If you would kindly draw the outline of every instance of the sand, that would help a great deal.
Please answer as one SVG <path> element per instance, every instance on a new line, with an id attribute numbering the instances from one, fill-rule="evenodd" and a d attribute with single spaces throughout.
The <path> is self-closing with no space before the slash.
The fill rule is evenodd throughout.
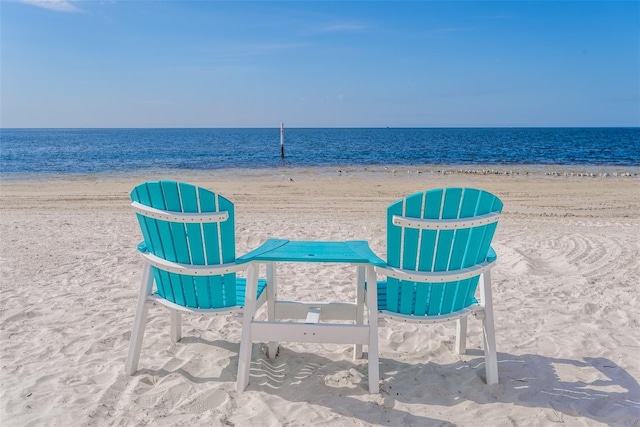
<path id="1" fill-rule="evenodd" d="M 573 426 L 640 426 L 640 179 L 636 177 L 532 173 L 493 174 L 449 173 L 432 170 L 278 170 L 266 171 L 142 173 L 133 177 L 86 177 L 3 181 L 0 185 L 0 298 L 0 426 L 199 426 L 367 426 L 371 425 L 544 426 L 558 424 Z M 492 274 L 500 380 L 499 385 L 485 385 L 480 321 L 470 318 L 466 355 L 454 352 L 455 323 L 427 326 L 389 322 L 379 329 L 381 393 L 368 394 L 366 359 L 353 361 L 352 346 L 286 343 L 274 362 L 265 357 L 259 344 L 254 345 L 249 388 L 239 395 L 235 389 L 241 322 L 237 316 L 184 316 L 182 342 L 170 342 L 168 311 L 152 307 L 137 374 L 128 377 L 124 370 L 143 262 L 135 249 L 141 237 L 127 194 L 140 181 L 162 177 L 183 180 L 208 187 L 236 202 L 237 254 L 248 252 L 270 237 L 322 240 L 364 239 L 383 258 L 385 253 L 385 207 L 411 192 L 446 186 L 468 186 L 490 190 L 503 200 L 505 207 L 493 245 L 499 257 Z M 352 268 L 296 265 L 281 271 L 280 293 L 288 298 L 352 301 L 354 293 Z"/>

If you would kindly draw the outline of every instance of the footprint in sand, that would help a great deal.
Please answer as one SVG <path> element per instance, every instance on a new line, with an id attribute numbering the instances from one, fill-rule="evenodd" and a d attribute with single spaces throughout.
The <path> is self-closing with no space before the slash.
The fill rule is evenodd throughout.
<path id="1" fill-rule="evenodd" d="M 352 368 L 348 370 L 340 371 L 330 375 L 324 377 L 325 384 L 330 387 L 342 388 L 346 387 L 351 388 L 355 387 L 363 381 L 364 375 L 359 372 L 356 369 Z"/>

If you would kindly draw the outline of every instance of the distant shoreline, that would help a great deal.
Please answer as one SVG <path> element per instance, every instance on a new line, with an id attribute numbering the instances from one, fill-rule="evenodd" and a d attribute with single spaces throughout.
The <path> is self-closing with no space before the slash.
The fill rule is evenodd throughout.
<path id="1" fill-rule="evenodd" d="M 165 168 L 149 169 L 141 169 L 130 171 L 90 173 L 46 173 L 28 174 L 18 173 L 0 174 L 0 183 L 64 181 L 74 181 L 146 179 L 217 179 L 225 181 L 234 180 L 240 181 L 257 179 L 274 180 L 285 177 L 308 180 L 323 178 L 354 176 L 363 178 L 372 177 L 378 178 L 423 175 L 427 176 L 450 175 L 502 176 L 507 177 L 520 176 L 570 178 L 623 178 L 638 179 L 640 175 L 640 166 L 592 165 L 555 165 L 541 164 L 519 165 L 427 165 L 423 166 L 403 165 L 391 165 L 385 166 L 377 165 L 363 166 L 359 165 L 256 168 L 228 168 L 196 170 L 192 169 L 169 169 Z"/>

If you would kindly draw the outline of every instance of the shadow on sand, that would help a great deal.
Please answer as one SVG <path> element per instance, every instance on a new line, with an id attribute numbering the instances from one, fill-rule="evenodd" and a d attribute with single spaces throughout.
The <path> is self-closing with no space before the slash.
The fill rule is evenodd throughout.
<path id="1" fill-rule="evenodd" d="M 604 358 L 586 358 L 579 360 L 552 358 L 533 354 L 515 355 L 499 353 L 500 384 L 488 387 L 484 381 L 484 356 L 481 350 L 468 349 L 465 359 L 449 364 L 439 364 L 431 360 L 424 363 L 410 364 L 381 354 L 380 363 L 381 390 L 379 395 L 369 395 L 366 359 L 354 362 L 348 357 L 332 360 L 314 353 L 292 351 L 283 346 L 275 361 L 264 356 L 261 345 L 254 344 L 249 385 L 246 392 L 258 392 L 291 402 L 300 402 L 323 406 L 338 415 L 355 418 L 370 424 L 380 424 L 381 420 L 393 425 L 454 425 L 447 421 L 411 413 L 411 405 L 426 405 L 450 407 L 468 402 L 506 404 L 516 411 L 519 406 L 541 408 L 552 422 L 563 423 L 565 416 L 589 419 L 614 426 L 640 426 L 640 386 L 635 378 L 611 360 Z M 178 373 L 192 383 L 223 382 L 235 383 L 238 359 L 236 355 L 217 377 L 196 377 L 183 368 L 154 370 L 141 369 L 137 375 L 148 374 L 163 377 Z M 180 343 L 195 342 L 209 346 L 221 347 L 237 354 L 239 344 L 220 340 L 212 341 L 186 337 Z"/>
<path id="2" fill-rule="evenodd" d="M 312 403 L 326 406 L 342 415 L 356 417 L 366 422 L 375 423 L 380 417 L 379 411 L 383 411 L 390 422 L 401 422 L 405 425 L 431 425 L 441 423 L 448 424 L 443 420 L 427 419 L 398 409 L 396 403 L 442 406 L 452 406 L 471 401 L 480 404 L 498 403 L 546 409 L 550 421 L 562 423 L 564 416 L 586 418 L 611 425 L 640 426 L 640 386 L 635 378 L 611 360 L 604 358 L 585 358 L 581 360 L 551 358 L 533 354 L 515 355 L 499 353 L 500 384 L 488 387 L 484 381 L 484 356 L 481 350 L 468 350 L 466 358 L 471 360 L 447 364 L 439 364 L 433 361 L 415 364 L 408 364 L 395 359 L 380 357 L 381 402 L 359 401 L 358 396 L 369 396 L 365 360 L 356 366 L 349 360 L 333 361 L 311 353 L 298 353 L 285 351 L 273 363 L 263 357 L 253 363 L 250 390 L 270 391 L 287 400 L 300 401 L 298 387 L 314 387 Z M 306 362 L 301 367 L 296 359 Z M 351 401 L 345 405 L 345 398 Z"/>

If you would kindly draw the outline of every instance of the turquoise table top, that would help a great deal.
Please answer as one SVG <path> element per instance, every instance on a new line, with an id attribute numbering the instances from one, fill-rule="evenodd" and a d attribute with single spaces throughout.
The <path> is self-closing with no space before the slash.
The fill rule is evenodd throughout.
<path id="1" fill-rule="evenodd" d="M 344 263 L 371 264 L 384 267 L 385 262 L 372 252 L 366 241 L 293 241 L 281 239 L 269 239 L 256 249 L 238 258 L 235 262 L 244 263 L 253 261 L 274 262 L 302 262 L 325 263 Z"/>

